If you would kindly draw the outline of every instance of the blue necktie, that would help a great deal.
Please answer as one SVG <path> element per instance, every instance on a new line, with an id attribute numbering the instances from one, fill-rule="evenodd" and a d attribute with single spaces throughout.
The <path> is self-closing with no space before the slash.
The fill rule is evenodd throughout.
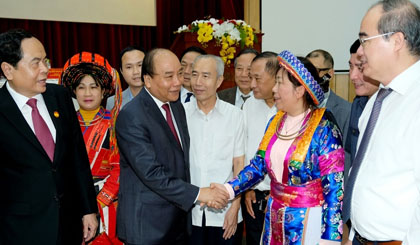
<path id="1" fill-rule="evenodd" d="M 392 89 L 387 89 L 381 88 L 379 91 L 375 101 L 362 139 L 354 160 L 350 174 L 344 189 L 343 214 L 343 222 L 345 223 L 349 220 L 350 216 L 351 206 L 351 202 L 354 186 L 355 181 L 357 176 L 367 148 L 373 131 L 375 127 L 381 108 L 383 100 L 392 92 Z"/>
<path id="2" fill-rule="evenodd" d="M 187 96 L 184 102 L 185 103 L 190 102 L 190 99 L 192 95 L 193 97 L 193 93 L 189 92 L 188 91 Z"/>

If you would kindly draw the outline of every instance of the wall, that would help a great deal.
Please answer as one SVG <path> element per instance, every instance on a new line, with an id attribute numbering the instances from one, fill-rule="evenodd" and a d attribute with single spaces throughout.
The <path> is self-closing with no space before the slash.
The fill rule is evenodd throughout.
<path id="1" fill-rule="evenodd" d="M 331 88 L 337 92 L 342 98 L 352 101 L 354 97 L 354 87 L 349 83 L 348 74 L 348 69 L 349 49 L 352 43 L 357 39 L 361 20 L 370 6 L 377 2 L 376 0 L 296 0 L 292 1 L 280 0 L 261 0 L 261 22 L 262 27 L 261 31 L 264 33 L 262 45 L 263 50 L 268 50 L 279 52 L 286 49 L 297 55 L 305 56 L 311 51 L 317 49 L 323 49 L 331 53 L 334 59 L 335 63 L 336 76 L 331 83 Z M 419 6 L 420 0 L 411 0 Z"/>
<path id="2" fill-rule="evenodd" d="M 0 17 L 5 18 L 22 19 L 62 21 L 109 24 L 144 26 L 156 26 L 156 4 L 155 0 L 70 0 L 72 1 L 60 0 L 7 0 L 1 2 Z"/>

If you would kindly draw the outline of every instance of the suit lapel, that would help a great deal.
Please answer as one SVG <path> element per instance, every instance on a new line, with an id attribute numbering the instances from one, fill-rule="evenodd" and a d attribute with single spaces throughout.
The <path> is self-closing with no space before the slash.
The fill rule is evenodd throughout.
<path id="1" fill-rule="evenodd" d="M 53 164 L 55 164 L 56 163 L 57 153 L 61 151 L 63 146 L 63 142 L 61 142 L 63 131 L 62 127 L 62 123 L 60 123 L 60 112 L 58 108 L 57 100 L 51 90 L 46 89 L 48 90 L 42 94 L 51 119 L 53 123 L 56 130 L 56 138 L 54 154 L 54 159 Z"/>
<path id="2" fill-rule="evenodd" d="M 184 127 L 185 118 L 184 120 L 182 119 L 181 108 L 183 108 L 183 105 L 181 104 L 182 103 L 177 101 L 175 102 L 171 102 L 170 105 L 172 112 L 174 116 L 174 120 L 176 121 L 177 126 L 180 137 L 181 142 L 183 147 L 188 147 L 186 140 L 186 136 L 184 130 L 183 131 Z"/>
<path id="3" fill-rule="evenodd" d="M 3 115 L 9 122 L 12 127 L 13 127 L 19 132 L 40 151 L 44 153 L 48 158 L 48 156 L 42 146 L 39 142 L 34 133 L 23 116 L 22 113 L 8 91 L 5 84 L 0 91 L 0 111 Z"/>
<path id="4" fill-rule="evenodd" d="M 181 149 L 167 122 L 164 117 L 161 111 L 158 107 L 153 99 L 149 94 L 148 92 L 143 89 L 140 93 L 139 96 L 141 96 L 146 99 L 145 100 L 145 107 L 148 111 L 152 118 L 155 118 L 159 124 L 162 129 L 163 127 L 163 129 L 170 140 L 171 144 L 172 144 Z M 179 125 L 178 127 L 178 131 L 180 132 Z"/>

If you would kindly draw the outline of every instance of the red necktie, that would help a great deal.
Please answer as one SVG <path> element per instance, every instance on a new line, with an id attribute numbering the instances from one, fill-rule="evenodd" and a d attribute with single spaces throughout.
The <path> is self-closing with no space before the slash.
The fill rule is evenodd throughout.
<path id="1" fill-rule="evenodd" d="M 41 116 L 39 112 L 36 103 L 37 105 L 37 99 L 33 98 L 32 98 L 27 101 L 27 103 L 32 109 L 32 119 L 35 132 L 35 134 L 37 138 L 47 153 L 51 161 L 53 161 L 55 145 L 53 138 L 49 129 L 46 123 Z"/>
<path id="2" fill-rule="evenodd" d="M 180 144 L 180 139 L 179 141 L 178 135 L 175 128 L 172 117 L 170 109 L 169 104 L 163 104 L 162 107 L 165 110 L 166 114 L 166 119 L 169 126 L 174 136 L 179 144 Z"/>

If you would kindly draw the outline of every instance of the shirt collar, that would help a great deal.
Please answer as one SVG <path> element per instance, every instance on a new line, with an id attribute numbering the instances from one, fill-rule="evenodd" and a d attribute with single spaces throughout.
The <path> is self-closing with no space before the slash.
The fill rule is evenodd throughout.
<path id="1" fill-rule="evenodd" d="M 155 102 L 158 107 L 161 108 L 163 104 L 167 104 L 163 102 L 158 99 L 151 94 L 150 91 L 149 92 L 147 88 L 144 88 L 152 98 Z M 167 103 L 169 103 L 168 101 Z"/>
<path id="2" fill-rule="evenodd" d="M 217 95 L 216 102 L 216 103 L 214 107 L 206 116 L 209 116 L 216 112 L 221 114 L 223 117 L 223 112 L 221 102 Z M 204 112 L 202 112 L 198 106 L 198 102 L 196 100 L 193 108 L 196 113 L 200 113 L 200 115 L 205 115 Z"/>
<path id="3" fill-rule="evenodd" d="M 10 86 L 9 82 L 6 82 L 6 87 L 8 90 L 10 94 L 20 110 L 22 110 L 25 105 L 30 98 L 27 97 L 21 94 L 16 91 Z M 38 102 L 44 103 L 43 97 L 40 93 L 32 97 L 33 98 L 37 99 Z"/>
<path id="4" fill-rule="evenodd" d="M 247 95 L 246 93 L 246 95 L 241 92 L 239 88 L 240 87 L 237 87 L 236 92 L 236 97 L 238 98 L 242 96 L 246 97 L 247 96 L 251 96 L 253 93 L 252 89 Z"/>
<path id="5" fill-rule="evenodd" d="M 409 91 L 415 82 L 416 84 L 420 79 L 420 60 L 418 60 L 418 61 L 409 67 L 404 71 L 394 78 L 388 85 L 389 86 L 383 86 L 381 83 L 380 86 L 382 88 L 391 88 L 391 89 L 399 94 L 403 95 Z"/>

